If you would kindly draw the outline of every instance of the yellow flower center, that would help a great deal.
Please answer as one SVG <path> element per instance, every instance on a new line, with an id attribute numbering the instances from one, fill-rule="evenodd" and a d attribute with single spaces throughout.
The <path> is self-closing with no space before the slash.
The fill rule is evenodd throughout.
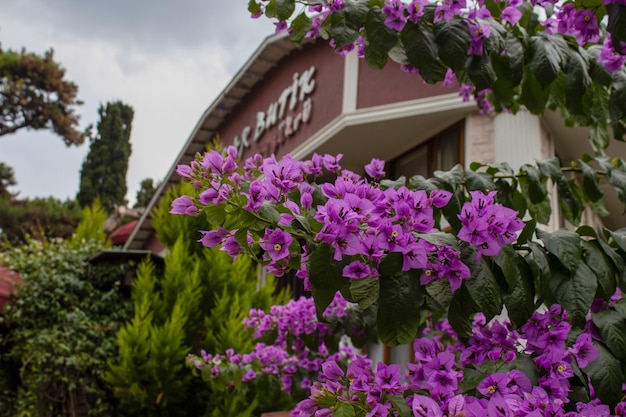
<path id="1" fill-rule="evenodd" d="M 587 23 L 588 22 L 591 20 L 590 17 L 591 16 L 585 16 L 584 19 Z"/>
<path id="2" fill-rule="evenodd" d="M 274 250 L 276 251 L 280 251 L 282 248 L 283 247 L 279 244 L 275 244 L 274 246 Z"/>
<path id="3" fill-rule="evenodd" d="M 496 392 L 496 387 L 493 386 L 489 386 L 487 390 L 490 394 L 492 394 Z"/>
<path id="4" fill-rule="evenodd" d="M 562 372 L 566 370 L 567 368 L 567 366 L 563 365 L 561 365 L 557 367 L 557 370 L 560 372 Z"/>
<path id="5" fill-rule="evenodd" d="M 430 270 L 426 270 L 425 273 L 426 276 L 430 276 L 432 275 L 432 271 Z"/>
<path id="6" fill-rule="evenodd" d="M 394 230 L 392 233 L 393 238 L 394 237 L 397 237 L 399 233 L 398 232 Z"/>

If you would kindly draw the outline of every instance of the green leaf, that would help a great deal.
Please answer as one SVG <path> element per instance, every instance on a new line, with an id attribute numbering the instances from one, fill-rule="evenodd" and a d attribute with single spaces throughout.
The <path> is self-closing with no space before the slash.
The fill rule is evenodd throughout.
<path id="1" fill-rule="evenodd" d="M 293 20 L 290 27 L 292 31 L 290 35 L 291 40 L 298 45 L 302 42 L 307 33 L 311 27 L 312 21 L 305 13 L 301 13 Z"/>
<path id="2" fill-rule="evenodd" d="M 278 17 L 281 21 L 287 20 L 291 17 L 295 10 L 295 0 L 274 0 L 275 4 L 275 10 Z"/>
<path id="3" fill-rule="evenodd" d="M 522 89 L 520 99 L 520 103 L 526 106 L 529 111 L 534 114 L 543 114 L 550 96 L 550 90 L 549 86 L 543 88 L 530 68 L 527 67 L 524 73 L 524 78 L 522 82 Z"/>
<path id="4" fill-rule="evenodd" d="M 591 379 L 596 394 L 602 401 L 602 403 L 607 404 L 611 409 L 622 399 L 622 384 L 624 380 L 621 363 L 602 345 L 595 343 L 594 344 L 599 351 L 599 357 L 588 365 L 584 370 Z"/>
<path id="5" fill-rule="evenodd" d="M 614 310 L 607 310 L 592 314 L 593 324 L 599 329 L 601 337 L 606 345 L 615 357 L 622 360 L 626 359 L 626 317 Z"/>
<path id="6" fill-rule="evenodd" d="M 276 226 L 280 220 L 280 214 L 278 210 L 275 205 L 266 201 L 259 208 L 259 213 L 271 223 Z"/>
<path id="7" fill-rule="evenodd" d="M 370 277 L 362 279 L 354 280 L 350 283 L 350 293 L 352 297 L 352 301 L 358 303 L 361 309 L 365 310 L 377 301 L 378 301 L 380 289 L 380 281 L 379 277 Z"/>
<path id="8" fill-rule="evenodd" d="M 473 328 L 472 322 L 470 317 L 476 310 L 472 303 L 467 301 L 471 300 L 469 293 L 465 286 L 462 286 L 454 295 L 448 311 L 448 320 L 455 331 L 462 340 L 467 340 L 472 336 Z"/>
<path id="9" fill-rule="evenodd" d="M 526 176 L 520 178 L 520 182 L 525 179 L 527 186 L 529 201 L 534 204 L 540 203 L 547 198 L 548 194 L 546 187 L 546 178 L 541 175 L 542 173 L 534 167 L 529 165 L 525 165 L 519 169 L 522 173 L 526 173 Z"/>
<path id="10" fill-rule="evenodd" d="M 466 247 L 462 249 L 461 259 L 469 268 L 471 272 L 471 278 L 463 281 L 463 286 L 467 289 L 471 302 L 477 307 L 477 311 L 482 311 L 488 321 L 502 311 L 502 300 L 499 286 L 496 278 L 486 258 L 476 259 L 476 253 L 474 249 L 470 247 Z"/>
<path id="11" fill-rule="evenodd" d="M 587 265 L 581 262 L 575 270 L 571 272 L 561 267 L 557 266 L 552 266 L 552 275 L 547 285 L 557 303 L 562 305 L 564 309 L 568 311 L 572 324 L 581 327 L 585 326 L 586 320 L 586 316 L 589 311 L 597 290 L 597 281 L 593 273 Z"/>
<path id="12" fill-rule="evenodd" d="M 405 48 L 408 60 L 411 65 L 418 68 L 423 79 L 428 83 L 433 84 L 442 81 L 445 77 L 447 67 L 439 60 L 438 53 L 438 48 L 435 42 L 435 37 L 429 29 L 420 24 L 407 23 L 401 33 L 400 36 Z"/>
<path id="13" fill-rule="evenodd" d="M 356 415 L 354 409 L 352 405 L 344 402 L 339 401 L 336 405 L 333 411 L 332 415 L 336 417 L 353 417 Z"/>
<path id="14" fill-rule="evenodd" d="M 451 68 L 456 71 L 464 68 L 467 57 L 467 51 L 469 50 L 472 37 L 468 26 L 465 21 L 458 19 L 451 19 L 449 20 L 444 20 L 436 24 L 434 28 L 435 32 L 435 40 L 438 46 L 438 51 L 441 61 Z"/>
<path id="15" fill-rule="evenodd" d="M 386 15 L 379 8 L 375 7 L 370 9 L 365 22 L 365 29 L 367 34 L 364 52 L 366 61 L 371 68 L 378 69 L 383 68 L 386 64 L 389 51 L 398 43 L 399 35 L 395 30 L 388 28 L 385 24 Z"/>
<path id="16" fill-rule="evenodd" d="M 210 205 L 206 206 L 203 210 L 209 223 L 214 226 L 221 226 L 224 222 L 226 217 L 225 206 L 222 204 L 218 205 Z"/>
<path id="17" fill-rule="evenodd" d="M 439 188 L 431 181 L 427 179 L 420 175 L 410 177 L 409 183 L 411 190 L 424 190 L 430 192 Z"/>
<path id="18" fill-rule="evenodd" d="M 626 228 L 622 228 L 615 231 L 608 231 L 611 237 L 617 246 L 622 249 L 622 251 L 626 252 Z"/>
<path id="19" fill-rule="evenodd" d="M 585 263 L 587 264 L 596 277 L 598 283 L 597 294 L 598 297 L 606 300 L 615 293 L 617 284 L 617 278 L 610 259 L 606 256 L 597 240 L 591 241 L 581 240 L 582 249 Z"/>
<path id="20" fill-rule="evenodd" d="M 309 277 L 312 287 L 312 292 L 315 302 L 318 315 L 321 315 L 332 301 L 337 291 L 347 289 L 349 284 L 348 279 L 343 277 L 343 265 L 333 259 L 334 250 L 329 244 L 321 244 L 310 256 Z"/>
<path id="21" fill-rule="evenodd" d="M 424 297 L 419 281 L 419 271 L 414 270 L 406 272 L 401 272 L 402 255 L 398 253 L 391 253 L 381 263 L 379 270 L 380 274 L 380 293 L 377 323 L 378 334 L 382 342 L 391 346 L 410 343 L 416 336 L 420 321 L 420 313 Z"/>
<path id="22" fill-rule="evenodd" d="M 517 240 L 517 243 L 521 245 L 532 239 L 532 237 L 535 232 L 537 224 L 537 221 L 534 219 L 529 219 L 529 220 L 525 222 L 525 225 Z"/>
<path id="23" fill-rule="evenodd" d="M 529 265 L 517 254 L 516 264 L 519 276 L 514 285 L 502 294 L 503 301 L 507 309 L 508 316 L 513 324 L 518 328 L 525 324 L 530 317 L 535 311 L 534 300 L 535 302 L 535 293 L 533 275 Z"/>
<path id="24" fill-rule="evenodd" d="M 591 84 L 592 80 L 588 73 L 588 62 L 578 52 L 569 50 L 569 59 L 565 70 L 567 74 L 566 89 L 566 101 L 568 110 L 575 114 L 584 114 L 584 111 L 582 98 Z M 580 52 L 584 51 L 582 48 Z"/>
<path id="25" fill-rule="evenodd" d="M 440 311 L 446 309 L 450 303 L 453 297 L 449 283 L 446 278 L 442 280 L 436 279 L 426 285 L 425 289 L 428 296 L 426 299 L 427 305 L 431 311 Z"/>
<path id="26" fill-rule="evenodd" d="M 387 400 L 391 403 L 393 407 L 398 413 L 399 417 L 414 417 L 411 408 L 407 405 L 407 401 L 404 397 L 396 395 L 391 396 L 387 396 Z"/>
<path id="27" fill-rule="evenodd" d="M 354 27 L 346 15 L 346 9 L 333 13 L 325 20 L 325 25 L 331 38 L 335 40 L 335 45 L 339 47 L 354 43 L 359 35 L 358 27 Z"/>
<path id="28" fill-rule="evenodd" d="M 586 196 L 590 201 L 595 202 L 599 201 L 604 195 L 602 190 L 599 185 L 596 175 L 595 170 L 589 165 L 582 160 L 577 160 L 581 167 L 583 178 L 583 190 Z"/>
<path id="29" fill-rule="evenodd" d="M 484 54 L 480 56 L 472 55 L 467 59 L 465 68 L 470 79 L 478 91 L 484 90 L 492 87 L 497 78 L 496 73 L 492 65 L 490 55 Z"/>
<path id="30" fill-rule="evenodd" d="M 537 161 L 537 165 L 541 173 L 541 174 L 554 180 L 560 179 L 563 175 L 560 165 L 559 159 L 555 157 L 551 157 L 546 159 Z"/>
<path id="31" fill-rule="evenodd" d="M 493 180 L 492 176 L 485 173 L 479 173 L 469 170 L 464 171 L 465 186 L 468 191 L 476 190 L 485 191 L 491 191 L 497 188 Z"/>
<path id="32" fill-rule="evenodd" d="M 618 169 L 614 169 L 610 171 L 609 179 L 609 183 L 616 189 L 619 198 L 622 202 L 626 204 L 626 171 Z"/>
<path id="33" fill-rule="evenodd" d="M 261 9 L 259 3 L 256 1 L 258 0 L 249 0 L 248 5 L 248 11 L 253 15 L 257 15 L 255 14 L 261 13 Z"/>
<path id="34" fill-rule="evenodd" d="M 567 44 L 563 38 L 546 34 L 543 31 L 529 38 L 529 68 L 536 78 L 542 88 L 546 88 L 557 76 L 561 68 L 564 57 L 568 50 Z"/>
<path id="35" fill-rule="evenodd" d="M 572 179 L 568 181 L 564 177 L 557 181 L 557 186 L 559 202 L 559 206 L 565 219 L 574 225 L 578 225 L 581 221 L 582 213 L 584 208 L 582 198 L 582 192 L 576 180 Z"/>
<path id="36" fill-rule="evenodd" d="M 565 229 L 560 229 L 551 234 L 537 229 L 537 237 L 542 240 L 546 249 L 551 253 L 558 258 L 559 262 L 570 271 L 573 272 L 577 270 L 581 262 L 582 252 L 580 245 L 581 240 L 578 234 Z"/>

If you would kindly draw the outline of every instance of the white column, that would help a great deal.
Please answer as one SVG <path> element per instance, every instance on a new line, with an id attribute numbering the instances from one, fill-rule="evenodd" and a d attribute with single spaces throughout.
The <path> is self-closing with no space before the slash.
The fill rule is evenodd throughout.
<path id="1" fill-rule="evenodd" d="M 353 51 L 344 57 L 344 75 L 343 92 L 342 113 L 344 114 L 353 112 L 356 110 L 358 90 L 358 79 L 359 59 L 355 51 Z"/>
<path id="2" fill-rule="evenodd" d="M 500 114 L 494 117 L 495 147 L 495 162 L 508 162 L 516 172 L 524 164 L 534 165 L 536 160 L 541 160 L 553 156 L 554 148 L 551 144 L 542 150 L 542 142 L 543 130 L 539 116 L 533 115 L 526 110 L 520 110 L 516 115 L 506 114 Z M 547 184 L 550 196 L 552 214 L 548 225 L 540 225 L 540 228 L 551 232 L 559 228 L 561 222 L 557 192 L 550 179 Z M 546 151 L 552 155 L 545 155 Z M 548 136 L 547 140 L 552 141 Z"/>
<path id="3" fill-rule="evenodd" d="M 511 166 L 516 171 L 523 165 L 528 163 L 532 164 L 537 160 L 542 159 L 541 138 L 542 134 L 540 120 L 538 116 L 533 115 L 525 110 L 520 110 L 516 115 L 500 113 L 494 117 L 495 155 L 495 162 L 508 162 Z"/>

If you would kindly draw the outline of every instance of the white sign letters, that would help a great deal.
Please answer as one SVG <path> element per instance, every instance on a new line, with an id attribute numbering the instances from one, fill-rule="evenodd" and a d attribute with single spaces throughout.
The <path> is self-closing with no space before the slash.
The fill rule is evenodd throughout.
<path id="1" fill-rule="evenodd" d="M 245 149 L 250 147 L 251 141 L 258 142 L 266 131 L 276 125 L 278 126 L 278 136 L 283 136 L 277 140 L 283 144 L 285 139 L 295 134 L 303 123 L 308 123 L 311 117 L 312 101 L 308 95 L 312 93 L 316 85 L 314 77 L 316 69 L 312 66 L 301 74 L 294 73 L 291 85 L 284 89 L 276 101 L 270 104 L 265 112 L 261 111 L 257 112 L 254 130 L 249 126 L 244 127 L 240 135 L 236 136 L 233 141 L 233 145 L 238 149 L 239 155 Z M 300 111 L 295 112 L 299 104 L 301 104 Z"/>

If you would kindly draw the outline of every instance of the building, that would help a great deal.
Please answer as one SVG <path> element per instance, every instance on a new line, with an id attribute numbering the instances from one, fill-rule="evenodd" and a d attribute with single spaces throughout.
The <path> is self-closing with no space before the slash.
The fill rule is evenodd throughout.
<path id="1" fill-rule="evenodd" d="M 486 163 L 507 161 L 514 168 L 537 160 L 557 155 L 566 165 L 586 152 L 591 153 L 585 129 L 566 128 L 559 114 L 549 113 L 541 118 L 521 110 L 517 115 L 503 114 L 496 115 L 480 114 L 474 102 L 463 102 L 457 91 L 438 85 L 426 85 L 418 76 L 400 71 L 399 66 L 391 61 L 383 70 L 372 70 L 353 53 L 346 56 L 337 55 L 323 40 L 308 42 L 297 48 L 284 34 L 267 38 L 205 112 L 170 169 L 160 188 L 123 247 L 128 250 L 148 249 L 158 253 L 163 250 L 152 229 L 149 214 L 166 188 L 180 180 L 175 171 L 177 165 L 190 163 L 197 152 L 204 151 L 207 143 L 219 134 L 225 145 L 235 145 L 243 158 L 258 152 L 281 157 L 289 153 L 297 159 L 307 158 L 314 153 L 344 154 L 341 166 L 363 174 L 363 166 L 375 157 L 385 160 L 392 176 L 421 174 L 429 177 L 435 169 L 451 169 L 457 163 L 467 166 L 474 161 Z M 610 211 L 620 214 L 621 208 L 616 196 L 607 196 L 607 204 Z M 619 143 L 608 153 L 626 155 L 626 145 Z M 553 229 L 563 224 L 556 209 L 549 227 Z M 406 356 L 407 352 L 396 350 L 385 353 L 391 361 L 399 360 L 395 355 Z M 625 220 L 617 216 L 607 220 L 612 228 Z M 585 220 L 594 224 L 598 221 L 590 212 Z"/>

